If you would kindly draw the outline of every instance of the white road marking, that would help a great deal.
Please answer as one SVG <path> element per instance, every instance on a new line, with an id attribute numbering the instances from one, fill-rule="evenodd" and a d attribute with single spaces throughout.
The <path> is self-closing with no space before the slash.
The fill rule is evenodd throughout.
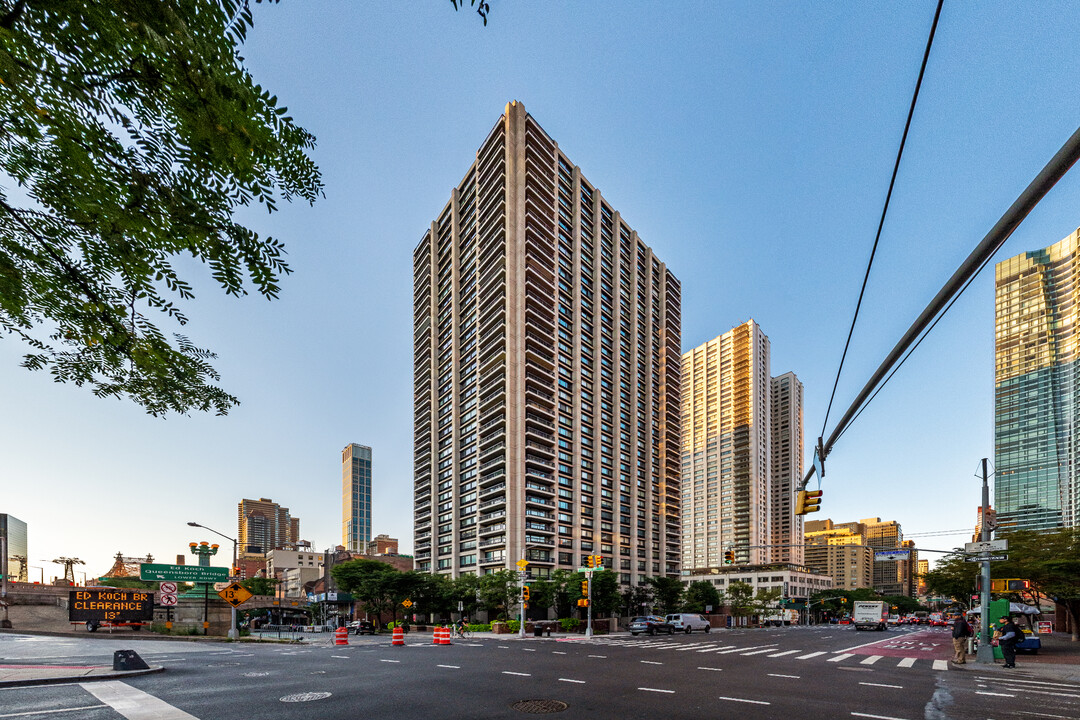
<path id="1" fill-rule="evenodd" d="M 831 662 L 840 662 L 855 655 L 851 654 L 841 654 L 830 658 L 826 661 Z"/>
<path id="2" fill-rule="evenodd" d="M 879 660 L 884 656 L 875 655 L 871 655 L 865 659 L 860 662 L 860 664 L 869 665 L 875 664 Z"/>
<path id="3" fill-rule="evenodd" d="M 563 678 L 559 678 L 558 681 L 579 684 L 584 684 L 587 682 L 586 681 L 571 679 Z"/>
<path id="4" fill-rule="evenodd" d="M 718 654 L 728 654 L 736 652 L 740 652 L 758 649 L 761 648 L 774 648 L 778 645 L 776 644 L 765 646 L 754 646 L 743 648 L 737 648 L 730 650 L 724 650 L 717 653 Z"/>
<path id="5" fill-rule="evenodd" d="M 917 658 L 909 657 L 901 659 L 898 663 L 896 667 L 901 667 L 908 668 L 913 666 Z"/>
<path id="6" fill-rule="evenodd" d="M 509 646 L 496 646 L 500 649 L 509 649 Z"/>
<path id="7" fill-rule="evenodd" d="M 1058 697 L 1080 698 L 1080 694 L 1073 694 L 1061 692 L 1054 692 L 1047 689 L 1038 689 L 1026 687 L 1004 687 L 1003 689 L 1011 690 L 1017 692 L 1025 692 L 1029 694 L 1037 694 L 1050 695 Z M 1004 683 L 1010 681 L 1001 681 Z"/>
<path id="8" fill-rule="evenodd" d="M 771 652 L 773 648 L 768 648 L 770 649 L 757 650 L 749 652 L 742 653 L 743 656 L 749 656 L 761 654 Z"/>
<path id="9" fill-rule="evenodd" d="M 885 684 L 866 682 L 861 682 L 858 684 L 862 685 L 888 688 L 901 689 L 904 687 L 897 685 Z"/>
<path id="10" fill-rule="evenodd" d="M 588 655 L 587 657 L 595 658 L 599 658 L 606 659 L 607 656 L 601 655 Z"/>
<path id="11" fill-rule="evenodd" d="M 1005 681 L 1014 684 L 1038 685 L 1049 686 L 1074 690 L 1080 690 L 1080 685 L 1042 681 L 1019 679 L 1010 678 Z M 976 679 L 981 680 L 1001 681 L 1003 678 L 993 678 L 976 676 Z"/>
<path id="12" fill-rule="evenodd" d="M 102 681 L 79 684 L 82 688 L 129 720 L 198 720 L 193 716 L 150 694 L 119 681 Z"/>
<path id="13" fill-rule="evenodd" d="M 460 669 L 460 666 L 452 665 L 447 665 L 439 664 L 435 667 L 447 668 L 452 669 Z"/>
<path id="14" fill-rule="evenodd" d="M 791 651 L 787 651 L 771 654 L 767 657 L 773 658 L 776 657 L 780 657 L 793 654 L 800 652 L 799 650 L 792 650 Z"/>
<path id="15" fill-rule="evenodd" d="M 726 650 L 735 648 L 737 646 L 727 645 L 724 646 L 708 648 L 697 650 L 698 653 L 714 652 L 722 650 Z"/>
<path id="16" fill-rule="evenodd" d="M 740 698 L 728 697 L 723 696 L 719 696 L 718 699 L 746 703 L 764 705 L 769 705 L 772 703 L 765 701 L 753 700 Z"/>
<path id="17" fill-rule="evenodd" d="M 338 656 L 334 655 L 336 656 L 330 656 L 333 658 L 346 659 L 350 659 L 351 656 Z"/>
<path id="18" fill-rule="evenodd" d="M 528 673 L 523 673 L 507 671 L 502 671 L 502 674 L 505 674 L 517 676 L 521 676 L 528 677 L 532 675 Z"/>
<path id="19" fill-rule="evenodd" d="M 537 650 L 530 648 L 523 648 L 524 651 L 534 652 Z"/>
<path id="20" fill-rule="evenodd" d="M 837 652 L 847 653 L 853 650 L 873 645 L 880 643 L 885 641 L 879 639 L 879 640 L 866 643 L 856 646 L 839 651 L 834 651 Z"/>
<path id="21" fill-rule="evenodd" d="M 679 648 L 677 651 L 683 651 L 694 650 L 699 652 L 703 651 L 698 648 L 708 645 L 719 645 L 722 643 L 695 643 L 693 644 L 689 644 L 684 647 Z"/>
<path id="22" fill-rule="evenodd" d="M 801 679 L 801 676 L 778 674 L 769 673 L 768 675 L 773 677 L 777 677 L 795 679 Z"/>
<path id="23" fill-rule="evenodd" d="M 664 663 L 653 661 L 641 660 L 640 662 L 644 664 L 650 664 L 661 665 Z"/>
<path id="24" fill-rule="evenodd" d="M 552 651 L 552 654 L 566 655 L 567 654 L 566 652 L 556 651 Z"/>
<path id="25" fill-rule="evenodd" d="M 400 663 L 400 661 L 398 660 L 384 659 L 380 659 L 380 662 L 391 663 Z"/>
<path id="26" fill-rule="evenodd" d="M 663 693 L 670 694 L 674 694 L 675 691 L 671 690 L 650 688 L 644 687 L 639 687 L 636 689 L 643 691 Z"/>
<path id="27" fill-rule="evenodd" d="M 939 670 L 948 671 L 948 660 L 933 660 L 933 670 Z"/>
<path id="28" fill-rule="evenodd" d="M 851 715 L 857 717 L 871 718 L 877 720 L 905 720 L 902 718 L 898 718 L 890 716 L 885 716 L 862 713 L 855 712 L 851 712 Z"/>
<path id="29" fill-rule="evenodd" d="M 800 656 L 794 658 L 801 660 L 810 659 L 822 655 L 827 654 L 823 651 L 817 651 L 819 652 L 814 652 Z"/>
<path id="30" fill-rule="evenodd" d="M 90 709 L 109 706 L 103 704 L 90 705 L 49 710 L 31 711 L 17 713 L 13 713 L 0 715 L 0 718 L 9 718 L 48 714 Z"/>
<path id="31" fill-rule="evenodd" d="M 1000 693 L 980 691 L 976 691 L 975 694 L 982 695 L 1004 697 L 1017 697 L 1013 694 Z"/>

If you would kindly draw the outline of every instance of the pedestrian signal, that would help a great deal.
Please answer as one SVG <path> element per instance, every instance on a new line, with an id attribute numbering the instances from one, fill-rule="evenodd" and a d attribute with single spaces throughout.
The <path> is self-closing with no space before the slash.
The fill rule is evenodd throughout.
<path id="1" fill-rule="evenodd" d="M 795 515 L 803 515 L 820 510 L 820 506 L 822 490 L 808 491 L 803 490 L 798 492 L 795 511 Z"/>

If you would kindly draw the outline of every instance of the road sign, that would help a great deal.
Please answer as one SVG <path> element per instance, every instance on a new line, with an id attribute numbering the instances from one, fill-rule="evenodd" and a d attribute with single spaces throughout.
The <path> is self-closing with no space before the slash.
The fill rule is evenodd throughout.
<path id="1" fill-rule="evenodd" d="M 162 595 L 171 594 L 177 594 L 177 584 L 174 582 L 168 581 L 160 583 L 159 590 Z"/>
<path id="2" fill-rule="evenodd" d="M 241 605 L 253 596 L 252 593 L 238 583 L 233 583 L 217 594 L 224 600 L 234 607 Z"/>
<path id="3" fill-rule="evenodd" d="M 528 575 L 527 571 L 521 571 L 517 573 L 517 576 L 519 580 L 523 581 L 527 579 Z"/>
<path id="4" fill-rule="evenodd" d="M 592 573 L 599 570 L 603 569 L 601 566 L 600 568 L 594 567 L 579 567 L 576 572 L 583 573 Z"/>
<path id="5" fill-rule="evenodd" d="M 140 579 L 146 581 L 208 582 L 207 583 L 226 581 L 228 577 L 228 569 L 223 567 L 202 566 L 194 565 L 174 565 L 141 563 L 140 568 Z"/>
<path id="6" fill-rule="evenodd" d="M 402 606 L 406 608 L 410 608 L 413 604 L 411 600 L 407 599 L 406 599 L 402 602 Z"/>
<path id="7" fill-rule="evenodd" d="M 874 552 L 874 561 L 896 561 L 909 559 L 910 555 L 910 550 L 880 550 Z"/>
<path id="8" fill-rule="evenodd" d="M 529 563 L 527 560 L 523 559 L 519 560 L 515 563 L 520 570 L 524 570 L 525 568 Z"/>
<path id="9" fill-rule="evenodd" d="M 965 543 L 965 553 L 1001 552 L 1008 549 L 1008 541 L 1004 539 L 998 540 Z"/>
<path id="10" fill-rule="evenodd" d="M 999 554 L 997 555 L 974 555 L 965 557 L 964 560 L 967 562 L 997 561 L 1008 560 L 1008 554 Z"/>
<path id="11" fill-rule="evenodd" d="M 159 604 L 164 607 L 172 607 L 177 605 L 178 599 L 177 594 L 162 594 L 159 600 Z"/>
<path id="12" fill-rule="evenodd" d="M 112 589 L 106 590 L 98 589 L 69 591 L 69 621 L 76 622 L 95 621 L 128 622 L 150 621 L 153 617 L 153 592 Z"/>

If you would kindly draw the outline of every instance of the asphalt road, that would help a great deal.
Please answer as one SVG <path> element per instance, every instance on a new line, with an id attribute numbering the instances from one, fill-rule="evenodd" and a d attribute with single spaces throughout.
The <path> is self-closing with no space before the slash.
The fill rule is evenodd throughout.
<path id="1" fill-rule="evenodd" d="M 947 630 L 894 630 L 881 634 L 821 626 L 653 637 L 603 636 L 592 640 L 485 637 L 448 646 L 429 645 L 430 636 L 409 636 L 405 647 L 391 647 L 387 637 L 349 637 L 351 645 L 240 645 L 123 639 L 112 640 L 0 636 L 0 663 L 99 664 L 110 661 L 112 650 L 134 648 L 150 663 L 166 665 L 167 672 L 117 681 L 0 690 L 0 719 L 19 717 L 105 720 L 114 718 L 174 720 L 240 720 L 244 718 L 393 718 L 397 720 L 440 720 L 444 718 L 512 718 L 525 714 L 511 707 L 515 702 L 531 700 L 566 704 L 556 715 L 563 718 L 772 718 L 987 719 L 1080 718 L 1080 685 L 1043 679 L 1033 674 L 971 665 L 959 668 L 941 662 L 951 650 Z"/>

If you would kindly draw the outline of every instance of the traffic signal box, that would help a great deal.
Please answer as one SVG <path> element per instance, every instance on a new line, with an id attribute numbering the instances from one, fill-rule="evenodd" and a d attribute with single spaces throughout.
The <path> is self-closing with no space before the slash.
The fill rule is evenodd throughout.
<path id="1" fill-rule="evenodd" d="M 798 492 L 795 511 L 795 515 L 803 515 L 820 510 L 820 506 L 822 490 L 808 491 L 803 490 Z"/>
<path id="2" fill-rule="evenodd" d="M 523 601 L 527 603 L 530 598 L 530 589 L 527 585 L 522 587 L 522 597 Z"/>
<path id="3" fill-rule="evenodd" d="M 1030 589 L 1030 582 L 1026 580 L 1014 579 L 1000 579 L 998 580 L 991 580 L 991 592 L 999 593 L 1016 592 Z"/>
<path id="4" fill-rule="evenodd" d="M 734 564 L 735 558 L 735 554 L 733 550 L 726 550 L 724 556 L 724 560 L 725 564 Z"/>

